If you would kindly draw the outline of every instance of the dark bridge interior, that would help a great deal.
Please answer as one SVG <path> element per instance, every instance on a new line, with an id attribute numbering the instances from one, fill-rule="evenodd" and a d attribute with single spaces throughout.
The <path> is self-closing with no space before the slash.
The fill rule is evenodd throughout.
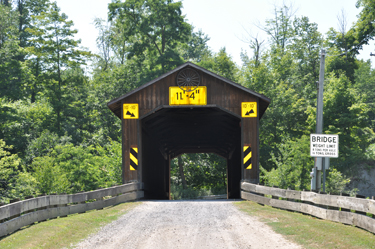
<path id="1" fill-rule="evenodd" d="M 161 106 L 152 111 L 140 119 L 142 147 L 141 157 L 143 167 L 141 172 L 146 198 L 165 199 L 169 199 L 170 183 L 170 160 L 184 153 L 215 153 L 227 159 L 228 198 L 240 198 L 241 166 L 241 117 L 218 106 L 214 105 L 207 105 L 203 107 L 189 106 Z"/>

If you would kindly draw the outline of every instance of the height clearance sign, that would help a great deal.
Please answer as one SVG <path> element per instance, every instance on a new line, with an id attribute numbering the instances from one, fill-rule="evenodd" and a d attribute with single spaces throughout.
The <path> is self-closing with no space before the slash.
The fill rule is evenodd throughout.
<path id="1" fill-rule="evenodd" d="M 338 158 L 339 146 L 339 139 L 338 135 L 315 134 L 314 134 L 310 134 L 310 156 L 313 157 L 325 157 Z"/>

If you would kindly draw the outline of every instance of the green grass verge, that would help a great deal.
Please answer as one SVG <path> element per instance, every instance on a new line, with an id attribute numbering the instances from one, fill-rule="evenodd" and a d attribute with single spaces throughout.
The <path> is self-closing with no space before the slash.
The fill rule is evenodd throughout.
<path id="1" fill-rule="evenodd" d="M 307 215 L 295 212 L 291 212 L 267 206 L 263 206 L 254 202 L 248 201 L 236 202 L 235 204 L 239 209 L 253 216 L 257 216 L 262 221 L 272 227 L 275 232 L 283 235 L 289 240 L 301 245 L 306 248 L 375 248 L 375 235 L 362 229 L 342 224 L 320 219 Z"/>
<path id="2" fill-rule="evenodd" d="M 37 223 L 23 228 L 6 237 L 3 237 L 0 241 L 0 248 L 4 249 L 9 248 L 68 248 L 73 246 L 83 239 L 96 232 L 104 225 L 109 223 L 117 219 L 131 209 L 138 205 L 141 202 L 129 202 L 99 210 L 94 210 L 81 214 L 74 214 L 67 217 L 48 220 L 48 221 Z"/>

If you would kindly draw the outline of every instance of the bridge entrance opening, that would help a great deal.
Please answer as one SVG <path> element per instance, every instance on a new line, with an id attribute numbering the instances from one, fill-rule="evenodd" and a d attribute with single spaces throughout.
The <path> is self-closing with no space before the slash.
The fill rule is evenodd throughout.
<path id="1" fill-rule="evenodd" d="M 205 106 L 161 106 L 152 111 L 140 118 L 140 140 L 141 145 L 140 158 L 142 166 L 140 181 L 144 183 L 145 198 L 156 199 L 169 199 L 171 191 L 171 160 L 185 153 L 213 153 L 220 156 L 225 159 L 226 163 L 227 193 L 229 198 L 240 198 L 240 185 L 242 168 L 241 157 L 241 117 L 234 113 L 215 105 L 207 105 Z"/>
<path id="2" fill-rule="evenodd" d="M 209 196 L 209 198 L 227 198 L 227 163 L 226 159 L 213 153 L 188 153 L 179 156 L 171 160 L 170 196 L 171 200 L 190 199 L 203 198 Z"/>

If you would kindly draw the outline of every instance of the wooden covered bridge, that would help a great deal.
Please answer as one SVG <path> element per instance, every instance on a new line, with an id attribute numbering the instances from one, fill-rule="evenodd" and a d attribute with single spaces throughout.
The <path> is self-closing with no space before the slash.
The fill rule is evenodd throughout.
<path id="1" fill-rule="evenodd" d="M 307 191 L 288 190 L 257 185 L 259 181 L 259 121 L 270 103 L 270 99 L 191 63 L 186 63 L 131 92 L 108 103 L 109 108 L 122 120 L 123 154 L 122 175 L 125 184 L 118 186 L 81 193 L 41 196 L 8 204 L 0 207 L 0 238 L 27 225 L 50 219 L 102 208 L 128 201 L 137 200 L 144 197 L 150 199 L 168 199 L 170 195 L 170 160 L 183 153 L 215 153 L 227 159 L 228 198 L 241 198 L 262 204 L 312 215 L 319 218 L 356 226 L 375 233 L 375 200 L 357 198 L 340 195 L 330 195 Z"/>
<path id="2" fill-rule="evenodd" d="M 270 103 L 270 99 L 192 63 L 188 62 L 171 71 L 108 103 L 110 110 L 122 120 L 122 140 L 123 146 L 122 173 L 123 183 L 139 182 L 144 184 L 145 198 L 170 199 L 170 163 L 172 159 L 184 153 L 215 153 L 227 159 L 227 192 L 229 198 L 240 198 L 240 181 L 244 180 L 253 183 L 259 183 L 259 121 Z"/>

